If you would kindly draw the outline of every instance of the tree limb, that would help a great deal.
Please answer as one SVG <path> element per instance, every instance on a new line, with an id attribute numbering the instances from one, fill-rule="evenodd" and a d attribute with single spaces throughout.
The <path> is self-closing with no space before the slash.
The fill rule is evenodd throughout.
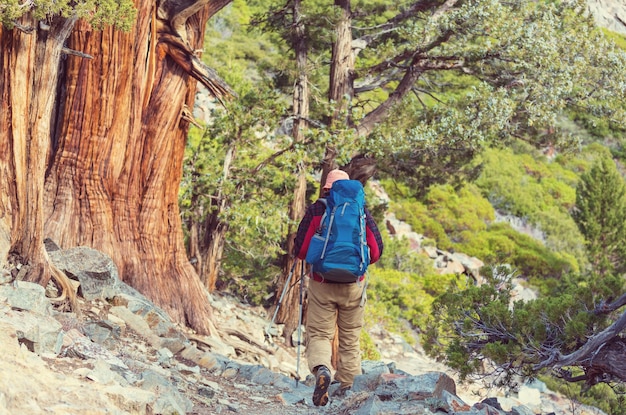
<path id="1" fill-rule="evenodd" d="M 453 7 L 459 0 L 447 0 L 445 3 L 441 4 L 441 0 L 419 0 L 412 4 L 404 10 L 377 27 L 383 30 L 375 35 L 366 35 L 354 40 L 353 43 L 358 44 L 360 49 L 370 46 L 376 40 L 380 43 L 384 42 L 389 34 L 394 32 L 393 28 L 407 20 L 414 17 L 418 14 L 432 9 L 438 7 L 431 18 L 437 18 L 443 13 Z"/>
<path id="2" fill-rule="evenodd" d="M 593 311 L 597 314 L 606 314 L 616 310 L 620 308 L 626 304 L 626 293 L 624 293 L 615 301 L 609 304 L 602 303 Z"/>
<path id="3" fill-rule="evenodd" d="M 158 25 L 157 32 L 159 36 L 159 54 L 165 54 L 169 56 L 186 72 L 204 85 L 211 93 L 217 99 L 223 104 L 223 99 L 227 97 L 233 97 L 237 95 L 228 84 L 219 77 L 215 71 L 207 66 L 197 57 L 195 52 L 187 40 L 186 28 L 185 26 L 188 18 L 206 6 L 210 8 L 211 16 L 233 0 L 164 0 L 158 3 L 157 19 Z"/>
<path id="4" fill-rule="evenodd" d="M 560 352 L 556 351 L 546 359 L 533 366 L 533 370 L 539 370 L 548 367 L 559 367 L 577 365 L 584 366 L 583 363 L 589 360 L 593 354 L 597 351 L 626 328 L 626 313 L 623 313 L 613 324 L 601 332 L 592 337 L 580 348 L 574 352 L 564 356 Z"/>
<path id="5" fill-rule="evenodd" d="M 67 55 L 72 55 L 88 59 L 93 59 L 93 56 L 86 53 L 64 47 L 62 49 L 62 53 L 66 54 Z"/>

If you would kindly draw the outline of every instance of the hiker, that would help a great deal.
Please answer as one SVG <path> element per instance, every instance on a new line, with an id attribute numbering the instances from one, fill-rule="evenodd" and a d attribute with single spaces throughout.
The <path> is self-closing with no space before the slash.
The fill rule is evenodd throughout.
<path id="1" fill-rule="evenodd" d="M 338 327 L 338 360 L 335 381 L 341 383 L 338 395 L 343 395 L 352 386 L 355 376 L 361 374 L 360 336 L 363 324 L 365 292 L 364 274 L 347 281 L 332 281 L 317 273 L 311 272 L 309 285 L 306 330 L 307 341 L 306 356 L 309 368 L 316 378 L 313 402 L 315 406 L 325 406 L 328 401 L 328 388 L 331 382 L 331 366 L 332 344 L 336 327 Z M 327 208 L 327 198 L 334 182 L 341 180 L 349 180 L 348 173 L 337 169 L 329 172 L 323 187 L 322 197 L 308 207 L 298 229 L 293 254 L 301 259 L 305 259 L 313 236 L 318 230 Z M 383 242 L 379 231 L 369 211 L 363 206 L 365 216 L 366 240 L 369 251 L 369 263 L 375 263 L 380 257 L 383 250 Z"/>

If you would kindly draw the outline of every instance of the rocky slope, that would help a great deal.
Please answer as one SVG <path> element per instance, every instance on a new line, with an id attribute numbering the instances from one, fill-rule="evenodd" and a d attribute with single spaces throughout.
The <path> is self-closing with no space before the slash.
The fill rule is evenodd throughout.
<path id="1" fill-rule="evenodd" d="M 342 398 L 332 397 L 328 407 L 316 408 L 311 403 L 312 380 L 303 359 L 297 359 L 298 348 L 287 348 L 274 341 L 280 338 L 280 326 L 271 325 L 265 310 L 247 306 L 226 297 L 212 297 L 219 336 L 204 337 L 171 323 L 165 314 L 140 294 L 117 279 L 112 261 L 100 252 L 84 247 L 51 251 L 50 256 L 56 265 L 75 278 L 80 296 L 80 314 L 65 312 L 53 307 L 43 288 L 34 284 L 14 280 L 10 272 L 0 272 L 0 347 L 3 351 L 0 373 L 0 414 L 215 414 L 232 412 L 247 414 L 336 414 L 497 414 L 501 415 L 570 414 L 572 403 L 545 390 L 540 384 L 524 386 L 518 393 L 505 397 L 472 385 L 459 385 L 449 369 L 425 357 L 421 351 L 379 328 L 371 333 L 384 357 L 384 361 L 366 361 L 351 393 Z M 602 414 L 589 408 L 577 407 L 577 415 Z"/>

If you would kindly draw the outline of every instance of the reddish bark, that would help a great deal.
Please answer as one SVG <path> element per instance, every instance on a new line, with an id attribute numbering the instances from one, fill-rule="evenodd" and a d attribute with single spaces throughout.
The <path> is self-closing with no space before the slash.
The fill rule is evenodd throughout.
<path id="1" fill-rule="evenodd" d="M 118 267 L 121 279 L 140 291 L 169 313 L 172 318 L 205 334 L 213 332 L 208 294 L 186 256 L 178 204 L 178 195 L 188 123 L 183 115 L 192 107 L 197 79 L 211 84 L 213 75 L 192 53 L 202 46 L 206 21 L 231 0 L 201 0 L 182 11 L 166 1 L 158 3 L 158 7 L 170 7 L 165 20 L 156 10 L 157 3 L 136 2 L 138 18 L 130 34 L 108 28 L 99 32 L 81 20 L 69 34 L 74 22 L 56 16 L 48 33 L 42 36 L 40 29 L 28 34 L 0 27 L 0 38 L 4 71 L 0 83 L 2 110 L 0 169 L 3 173 L 0 200 L 0 229 L 10 229 L 11 252 L 32 267 L 28 279 L 45 285 L 51 276 L 42 239 L 49 237 L 63 248 L 86 245 L 110 254 Z M 94 57 L 89 59 L 75 55 L 60 56 L 63 45 Z M 229 93 L 228 87 L 215 80 L 215 94 Z M 181 66 L 180 57 L 186 58 L 189 66 Z M 38 22 L 23 22 L 34 27 Z"/>

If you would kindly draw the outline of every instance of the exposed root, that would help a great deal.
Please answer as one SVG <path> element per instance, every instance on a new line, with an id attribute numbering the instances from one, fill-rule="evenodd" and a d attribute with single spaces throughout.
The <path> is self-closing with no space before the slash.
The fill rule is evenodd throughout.
<path id="1" fill-rule="evenodd" d="M 60 270 L 54 265 L 50 263 L 51 276 L 54 281 L 61 289 L 61 296 L 54 298 L 50 298 L 50 301 L 57 304 L 68 301 L 71 311 L 80 316 L 80 309 L 78 304 L 77 295 L 74 287 L 65 273 Z"/>
<path id="2" fill-rule="evenodd" d="M 78 302 L 76 290 L 67 275 L 57 267 L 54 264 L 46 254 L 45 260 L 46 264 L 42 263 L 38 268 L 41 272 L 46 267 L 49 269 L 51 278 L 54 284 L 61 290 L 61 294 L 57 297 L 48 297 L 49 301 L 54 304 L 59 305 L 65 303 L 69 306 L 70 310 L 78 315 L 81 314 Z M 34 272 L 33 266 L 16 253 L 12 253 L 8 256 L 4 274 L 8 274 L 6 280 L 11 281 L 15 284 L 19 281 L 25 281 L 30 280 L 29 274 Z"/>

